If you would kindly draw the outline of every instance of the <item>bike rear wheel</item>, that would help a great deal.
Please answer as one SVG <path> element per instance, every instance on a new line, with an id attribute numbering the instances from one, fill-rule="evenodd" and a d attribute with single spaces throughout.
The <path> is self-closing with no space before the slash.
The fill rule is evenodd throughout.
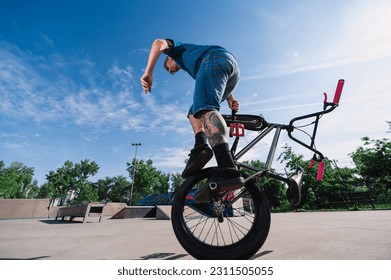
<path id="1" fill-rule="evenodd" d="M 190 254 L 197 259 L 247 259 L 254 255 L 262 246 L 267 238 L 270 226 L 270 210 L 268 202 L 265 195 L 257 186 L 254 181 L 250 181 L 245 184 L 246 195 L 238 199 L 233 203 L 236 194 L 231 192 L 220 195 L 219 211 L 216 211 L 216 203 L 211 202 L 197 203 L 193 198 L 194 194 L 204 185 L 206 180 L 213 172 L 213 168 L 209 168 L 201 171 L 201 173 L 188 178 L 181 186 L 177 193 L 173 202 L 171 219 L 174 232 L 178 240 L 184 249 Z M 221 216 L 223 216 L 223 220 L 221 223 Z"/>

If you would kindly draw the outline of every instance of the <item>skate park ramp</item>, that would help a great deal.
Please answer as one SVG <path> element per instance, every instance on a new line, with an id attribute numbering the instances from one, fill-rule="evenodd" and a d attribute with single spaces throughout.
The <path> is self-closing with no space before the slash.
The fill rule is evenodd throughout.
<path id="1" fill-rule="evenodd" d="M 172 206 L 170 205 L 157 205 L 156 208 L 156 219 L 165 220 L 170 220 L 171 218 L 171 212 Z"/>
<path id="2" fill-rule="evenodd" d="M 0 199 L 0 218 L 26 218 L 45 217 L 49 217 L 49 209 L 50 199 Z"/>
<path id="3" fill-rule="evenodd" d="M 50 206 L 50 199 L 0 199 L 0 219 L 27 218 L 54 218 L 58 215 L 58 210 L 66 206 Z M 124 203 L 109 202 L 104 206 L 103 216 L 112 218 L 113 219 L 140 218 L 154 218 L 160 220 L 171 220 L 171 205 L 160 205 L 138 206 L 128 206 Z"/>
<path id="4" fill-rule="evenodd" d="M 171 218 L 171 205 L 158 205 L 154 206 L 127 206 L 125 207 L 113 216 L 112 219 L 118 219 L 139 218 L 155 218 L 159 220 L 170 220 Z"/>

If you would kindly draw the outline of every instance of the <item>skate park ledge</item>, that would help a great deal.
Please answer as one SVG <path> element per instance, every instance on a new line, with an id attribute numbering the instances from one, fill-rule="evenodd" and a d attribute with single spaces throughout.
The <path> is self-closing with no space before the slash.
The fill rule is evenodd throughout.
<path id="1" fill-rule="evenodd" d="M 83 223 L 93 221 L 101 222 L 103 218 L 119 219 L 138 218 L 153 218 L 161 220 L 170 220 L 171 205 L 141 206 L 128 206 L 124 203 L 118 203 L 114 202 L 102 203 L 97 202 L 83 203 L 70 206 L 50 206 L 50 199 L 0 199 L 0 219 L 31 218 L 51 218 L 72 221 L 82 221 Z"/>

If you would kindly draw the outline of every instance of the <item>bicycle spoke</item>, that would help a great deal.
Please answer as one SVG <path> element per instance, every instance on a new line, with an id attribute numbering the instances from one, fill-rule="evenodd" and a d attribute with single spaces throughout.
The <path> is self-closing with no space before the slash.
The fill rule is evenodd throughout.
<path id="1" fill-rule="evenodd" d="M 215 221 L 217 224 L 221 238 L 222 244 L 225 245 L 226 245 L 226 242 L 225 241 L 223 232 L 220 226 L 221 225 L 215 218 Z M 219 243 L 219 242 L 217 242 L 217 246 L 221 245 Z M 216 230 L 216 234 L 218 234 L 218 233 Z"/>
<path id="2" fill-rule="evenodd" d="M 210 214 L 200 210 L 207 206 L 194 205 L 184 207 L 184 213 L 185 223 L 194 236 L 202 242 L 214 246 L 226 246 L 240 241 L 250 230 L 253 225 L 254 216 L 246 211 L 244 207 L 232 207 L 223 211 L 224 219 L 224 223 L 219 223 L 215 213 Z"/>

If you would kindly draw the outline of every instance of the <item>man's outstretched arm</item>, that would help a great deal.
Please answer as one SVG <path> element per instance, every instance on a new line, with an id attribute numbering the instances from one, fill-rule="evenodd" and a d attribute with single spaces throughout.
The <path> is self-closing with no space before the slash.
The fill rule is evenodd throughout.
<path id="1" fill-rule="evenodd" d="M 166 40 L 162 39 L 156 39 L 153 43 L 151 47 L 150 51 L 146 68 L 144 73 L 140 80 L 142 87 L 145 93 L 151 92 L 152 88 L 153 78 L 153 72 L 157 61 L 161 53 L 167 49 L 168 48 L 168 44 Z"/>

